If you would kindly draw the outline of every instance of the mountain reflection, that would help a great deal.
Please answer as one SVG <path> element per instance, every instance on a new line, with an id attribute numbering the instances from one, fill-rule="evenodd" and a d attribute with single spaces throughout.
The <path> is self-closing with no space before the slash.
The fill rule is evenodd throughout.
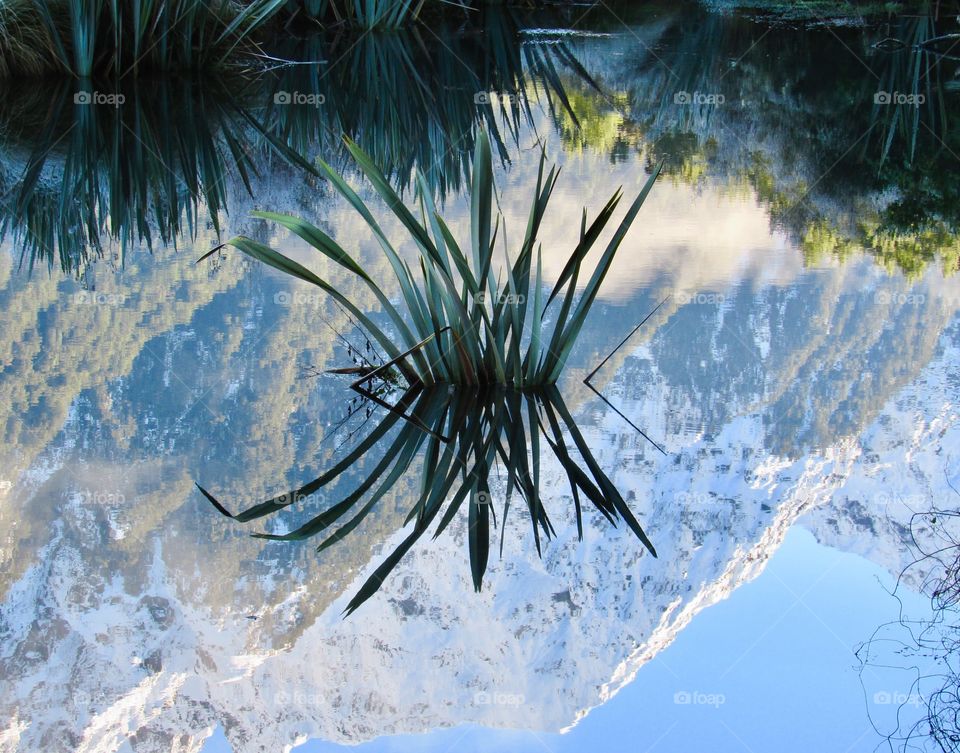
<path id="1" fill-rule="evenodd" d="M 960 348 L 956 153 L 958 149 L 956 68 L 927 44 L 946 20 L 882 18 L 861 26 L 803 27 L 705 11 L 699 4 L 646 3 L 580 36 L 555 32 L 563 18 L 531 19 L 490 12 L 474 36 L 443 28 L 390 36 L 290 39 L 269 52 L 277 58 L 328 62 L 251 71 L 234 79 L 91 86 L 103 94 L 125 93 L 124 106 L 89 109 L 73 99 L 87 84 L 10 89 L 1 93 L 0 416 L 0 748 L 22 751 L 201 750 L 215 728 L 234 753 L 283 750 L 312 737 L 343 745 L 464 725 L 556 732 L 568 730 L 627 686 L 701 616 L 758 577 L 792 530 L 805 527 L 823 544 L 896 575 L 912 561 L 910 517 L 934 500 L 955 500 Z M 403 190 L 414 170 L 428 175 L 455 233 L 470 221 L 463 195 L 475 131 L 495 129 L 503 185 L 525 194 L 543 145 L 570 182 L 543 231 L 544 280 L 555 282 L 582 206 L 666 161 L 647 225 L 630 232 L 555 394 L 377 391 L 367 404 L 327 372 L 350 356 L 335 332 L 352 332 L 351 319 L 321 296 L 230 254 L 209 267 L 191 261 L 238 229 L 313 265 L 365 312 L 378 308 L 372 293 L 283 232 L 244 221 L 251 208 L 268 206 L 304 215 L 349 247 L 377 280 L 392 273 L 378 246 L 308 168 L 316 155 L 342 169 L 342 135 L 356 139 Z M 604 404 L 582 379 L 664 297 L 668 301 L 596 375 Z M 926 97 L 923 106 L 874 103 L 880 86 Z M 956 673 L 929 694 L 955 715 Z M 504 206 L 511 237 L 526 220 L 521 207 Z M 193 486 L 196 479 L 236 521 L 222 518 Z M 669 687 L 664 726 L 683 718 Z M 757 633 L 755 614 L 742 613 L 738 631 Z M 953 614 L 930 637 L 956 636 Z M 628 421 L 664 445 L 659 453 Z"/>

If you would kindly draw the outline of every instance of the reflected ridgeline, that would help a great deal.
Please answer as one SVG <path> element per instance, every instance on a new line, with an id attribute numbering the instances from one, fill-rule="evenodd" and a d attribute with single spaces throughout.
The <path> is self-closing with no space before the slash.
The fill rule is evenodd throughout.
<path id="1" fill-rule="evenodd" d="M 420 459 L 420 493 L 408 510 L 403 526 L 413 525 L 401 543 L 371 574 L 344 610 L 349 615 L 376 593 L 409 550 L 431 529 L 433 539 L 441 535 L 466 503 L 468 522 L 468 549 L 474 587 L 480 592 L 499 512 L 500 552 L 512 497 L 516 493 L 529 520 L 538 555 L 542 553 L 541 542 L 556 533 L 540 491 L 541 452 L 550 451 L 566 473 L 572 495 L 579 538 L 583 539 L 583 507 L 592 506 L 614 526 L 623 521 L 654 557 L 654 546 L 605 471 L 601 468 L 555 386 L 526 391 L 493 388 L 474 390 L 443 386 L 429 389 L 416 388 L 405 391 L 393 406 L 366 389 L 360 394 L 391 409 L 346 456 L 313 481 L 237 513 L 232 513 L 207 490 L 199 489 L 221 514 L 243 523 L 274 515 L 295 504 L 314 501 L 318 492 L 374 453 L 377 459 L 364 465 L 371 468 L 357 487 L 294 530 L 284 534 L 254 533 L 254 537 L 292 542 L 323 536 L 318 552 L 344 540 L 381 502 Z"/>

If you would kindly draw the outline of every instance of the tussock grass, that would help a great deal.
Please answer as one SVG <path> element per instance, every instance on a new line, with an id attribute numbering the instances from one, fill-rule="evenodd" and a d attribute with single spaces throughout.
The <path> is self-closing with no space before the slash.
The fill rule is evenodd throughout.
<path id="1" fill-rule="evenodd" d="M 546 172 L 543 156 L 521 246 L 512 252 L 504 246 L 505 271 L 495 272 L 494 257 L 503 217 L 494 213 L 494 182 L 489 136 L 481 130 L 476 141 L 471 189 L 471 237 L 466 244 L 457 240 L 435 206 L 430 188 L 419 175 L 419 217 L 407 208 L 386 177 L 363 150 L 349 140 L 346 146 L 365 177 L 404 227 L 418 252 L 413 269 L 388 239 L 370 209 L 338 173 L 321 160 L 319 169 L 369 226 L 390 263 L 401 292 L 401 306 L 395 305 L 385 290 L 330 235 L 298 217 L 257 211 L 256 216 L 279 224 L 363 281 L 375 296 L 390 322 L 391 332 L 355 305 L 352 300 L 307 268 L 278 251 L 248 237 L 238 236 L 225 244 L 325 291 L 347 310 L 383 350 L 412 387 L 440 384 L 478 386 L 501 385 L 524 390 L 556 383 L 624 237 L 659 175 L 659 167 L 652 173 L 607 244 L 578 296 L 584 261 L 596 245 L 623 197 L 619 189 L 591 222 L 582 213 L 579 238 L 551 292 L 545 295 L 538 234 L 559 174 L 555 167 Z"/>
<path id="2" fill-rule="evenodd" d="M 371 574 L 343 610 L 349 615 L 376 593 L 403 558 L 432 528 L 436 540 L 466 506 L 469 560 L 474 590 L 481 591 L 499 515 L 501 556 L 512 499 L 517 496 L 529 521 L 537 554 L 557 534 L 540 489 L 542 456 L 552 452 L 567 477 L 578 535 L 582 541 L 585 511 L 594 510 L 613 526 L 623 522 L 651 555 L 657 557 L 655 548 L 625 500 L 599 465 L 555 386 L 540 390 L 524 392 L 500 389 L 450 390 L 443 388 L 408 390 L 391 410 L 355 448 L 315 480 L 234 514 L 202 486 L 198 488 L 220 513 L 241 523 L 265 519 L 305 501 L 347 476 L 357 464 L 369 469 L 352 491 L 327 504 L 311 518 L 286 534 L 255 533 L 256 538 L 297 543 L 320 536 L 319 553 L 345 539 L 372 514 L 420 458 L 419 488 L 403 522 L 408 534 Z M 495 483 L 505 475 L 505 486 Z"/>

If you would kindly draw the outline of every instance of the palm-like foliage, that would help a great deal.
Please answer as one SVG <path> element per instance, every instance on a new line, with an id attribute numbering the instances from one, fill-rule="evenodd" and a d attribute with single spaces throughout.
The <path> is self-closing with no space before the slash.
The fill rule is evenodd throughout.
<path id="1" fill-rule="evenodd" d="M 542 541 L 556 535 L 539 490 L 541 478 L 541 449 L 545 442 L 567 474 L 579 536 L 583 535 L 583 502 L 590 504 L 613 525 L 622 520 L 654 557 L 655 549 L 618 490 L 597 463 L 555 386 L 532 392 L 496 389 L 478 390 L 410 389 L 395 408 L 345 457 L 313 481 L 233 515 L 210 492 L 198 487 L 219 512 L 242 523 L 271 516 L 331 485 L 378 448 L 386 444 L 383 454 L 355 489 L 294 530 L 283 535 L 260 533 L 254 537 L 295 542 L 322 535 L 319 552 L 344 539 L 364 521 L 420 457 L 420 490 L 407 513 L 405 525 L 413 524 L 411 531 L 362 586 L 344 610 L 350 614 L 373 595 L 414 544 L 436 523 L 433 539 L 439 537 L 467 503 L 468 545 L 474 587 L 479 592 L 489 560 L 491 528 L 496 526 L 496 508 L 500 508 L 500 550 L 511 498 L 516 491 L 525 505 L 538 555 L 542 552 Z M 491 470 L 498 461 L 506 471 L 505 490 L 500 505 L 491 489 Z M 390 433 L 402 418 L 406 420 L 398 432 Z"/>
<path id="2" fill-rule="evenodd" d="M 584 260 L 596 244 L 622 198 L 619 189 L 590 224 L 583 212 L 579 239 L 549 296 L 544 296 L 538 233 L 557 179 L 556 167 L 544 174 L 545 158 L 541 158 L 537 183 L 522 243 L 513 260 L 505 248 L 505 279 L 495 271 L 494 257 L 501 216 L 494 217 L 494 181 L 489 139 L 484 131 L 478 136 L 474 158 L 471 200 L 471 239 L 465 251 L 434 206 L 430 190 L 420 179 L 420 219 L 404 204 L 382 172 L 360 148 L 348 141 L 348 148 L 356 163 L 408 232 L 417 249 L 418 275 L 396 250 L 363 200 L 330 166 L 319 160 L 320 170 L 357 211 L 375 235 L 392 268 L 401 291 L 405 312 L 396 306 L 384 290 L 333 238 L 303 219 L 260 211 L 256 216 L 281 224 L 321 253 L 360 278 L 373 292 L 398 334 L 395 339 L 334 286 L 280 252 L 241 235 L 227 242 L 250 256 L 325 290 L 347 309 L 385 351 L 411 384 L 502 385 L 528 389 L 556 382 L 621 243 L 659 173 L 659 168 L 651 175 L 604 249 L 579 298 L 577 292 Z M 556 301 L 559 311 L 550 309 Z"/>

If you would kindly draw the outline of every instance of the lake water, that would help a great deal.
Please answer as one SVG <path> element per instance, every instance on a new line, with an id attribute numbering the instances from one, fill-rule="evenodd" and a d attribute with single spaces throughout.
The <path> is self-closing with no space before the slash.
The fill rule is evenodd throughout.
<path id="1" fill-rule="evenodd" d="M 2 92 L 0 307 L 0 560 L 0 751 L 364 751 L 795 750 L 956 749 L 955 609 L 929 597 L 955 568 L 954 516 L 960 485 L 960 130 L 960 46 L 929 41 L 959 30 L 955 14 L 885 15 L 865 19 L 668 3 L 629 12 L 605 5 L 539 14 L 486 11 L 478 32 L 427 26 L 413 34 L 284 40 L 274 56 L 320 62 L 210 80 L 12 85 Z M 370 478 L 403 419 L 331 484 L 273 515 L 243 524 L 218 514 L 195 487 L 198 482 L 234 513 L 321 476 L 394 413 L 349 391 L 349 377 L 327 374 L 367 347 L 350 317 L 324 293 L 229 249 L 194 263 L 217 243 L 243 232 L 315 270 L 365 312 L 380 309 L 369 288 L 288 232 L 248 215 L 254 208 L 299 215 L 323 228 L 384 284 L 393 273 L 366 223 L 307 166 L 319 157 L 344 172 L 408 260 L 416 257 L 403 227 L 356 170 L 340 139 L 352 137 L 415 205 L 414 170 L 423 174 L 454 236 L 469 239 L 471 159 L 479 128 L 489 130 L 507 243 L 516 245 L 526 223 L 541 155 L 563 168 L 541 232 L 544 283 L 553 286 L 577 240 L 583 206 L 592 217 L 620 186 L 631 201 L 660 162 L 664 169 L 625 240 L 558 383 L 555 402 L 642 526 L 658 555 L 585 502 L 580 539 L 566 465 L 541 442 L 536 486 L 555 533 L 538 551 L 522 499 L 503 521 L 510 472 L 497 462 L 488 489 L 496 522 L 482 591 L 474 592 L 466 508 L 436 538 L 422 537 L 355 613 L 342 615 L 358 590 L 410 532 L 406 516 L 439 465 L 422 451 L 349 535 L 318 553 L 319 539 L 274 542 L 248 535 L 291 533 Z"/>

